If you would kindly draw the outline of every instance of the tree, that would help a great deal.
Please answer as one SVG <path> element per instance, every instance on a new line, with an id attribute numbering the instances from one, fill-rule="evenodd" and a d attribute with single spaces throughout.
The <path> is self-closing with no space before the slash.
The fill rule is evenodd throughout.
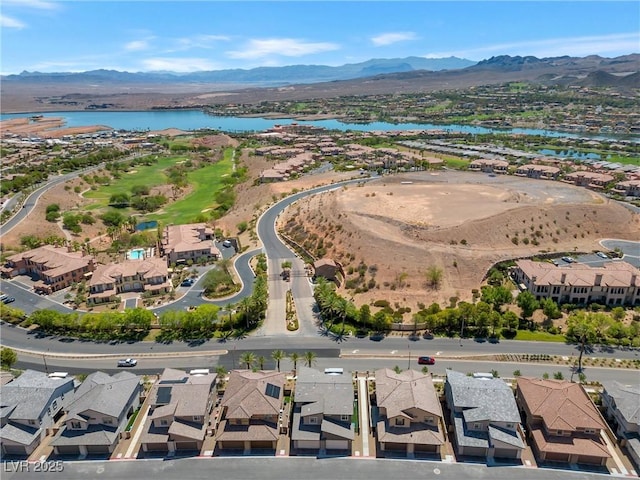
<path id="1" fill-rule="evenodd" d="M 396 374 L 400 374 L 402 371 L 402 370 L 397 364 L 393 369 Z"/>
<path id="2" fill-rule="evenodd" d="M 426 274 L 426 281 L 428 286 L 435 290 L 439 289 L 441 285 L 443 277 L 443 270 L 435 266 L 428 267 Z"/>
<path id="3" fill-rule="evenodd" d="M 266 361 L 266 358 L 263 356 L 258 356 L 256 360 L 256 361 L 260 368 L 260 370 L 264 370 L 264 365 Z"/>
<path id="4" fill-rule="evenodd" d="M 534 295 L 528 291 L 523 291 L 517 296 L 516 301 L 517 305 L 521 308 L 522 312 L 522 317 L 526 322 L 533 315 L 534 311 L 538 308 L 539 304 Z"/>
<path id="5" fill-rule="evenodd" d="M 2 347 L 0 350 L 0 364 L 4 369 L 9 369 L 15 364 L 17 360 L 17 356 L 16 352 L 12 349 L 7 347 Z"/>
<path id="6" fill-rule="evenodd" d="M 272 352 L 271 356 L 272 358 L 276 363 L 277 368 L 278 372 L 280 372 L 280 368 L 281 360 L 282 360 L 286 357 L 286 353 L 282 350 L 279 349 Z"/>
<path id="7" fill-rule="evenodd" d="M 569 317 L 568 322 L 567 339 L 579 342 L 580 349 L 577 372 L 582 373 L 582 358 L 587 346 L 594 342 L 596 338 L 596 330 L 592 318 L 592 314 L 581 311 L 573 314 Z"/>
<path id="8" fill-rule="evenodd" d="M 256 357 L 254 353 L 252 352 L 244 352 L 240 357 L 240 362 L 246 364 L 246 369 L 251 369 L 253 365 L 256 361 Z"/>
<path id="9" fill-rule="evenodd" d="M 315 363 L 317 355 L 315 352 L 311 351 L 306 351 L 303 356 L 306 364 L 308 368 L 312 367 L 313 363 Z"/>
<path id="10" fill-rule="evenodd" d="M 496 311 L 500 311 L 501 306 L 512 302 L 513 298 L 511 291 L 507 288 L 503 286 L 499 285 L 500 286 L 485 286 L 482 290 L 481 300 L 486 303 L 491 304 Z"/>
<path id="11" fill-rule="evenodd" d="M 562 315 L 560 309 L 555 301 L 550 298 L 541 300 L 540 304 L 546 317 L 550 320 L 560 318 Z"/>
<path id="12" fill-rule="evenodd" d="M 297 369 L 297 362 L 299 361 L 300 357 L 300 355 L 296 352 L 292 352 L 289 356 L 291 360 L 293 363 L 293 367 L 294 373 Z"/>

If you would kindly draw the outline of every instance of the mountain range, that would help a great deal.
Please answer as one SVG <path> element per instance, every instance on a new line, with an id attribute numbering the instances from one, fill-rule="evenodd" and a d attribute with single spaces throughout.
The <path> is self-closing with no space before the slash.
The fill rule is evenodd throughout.
<path id="1" fill-rule="evenodd" d="M 232 69 L 212 71 L 203 71 L 188 73 L 164 72 L 138 72 L 134 73 L 103 69 L 83 72 L 70 72 L 48 73 L 25 71 L 17 75 L 1 76 L 2 82 L 39 83 L 63 82 L 70 83 L 87 83 L 172 84 L 205 83 L 217 83 L 259 86 L 313 83 L 361 78 L 383 74 L 424 70 L 429 71 L 454 70 L 472 66 L 477 62 L 456 57 L 440 58 L 413 57 L 386 59 L 372 59 L 364 62 L 337 66 L 313 65 L 296 65 L 277 67 L 259 67 L 251 69 Z"/>

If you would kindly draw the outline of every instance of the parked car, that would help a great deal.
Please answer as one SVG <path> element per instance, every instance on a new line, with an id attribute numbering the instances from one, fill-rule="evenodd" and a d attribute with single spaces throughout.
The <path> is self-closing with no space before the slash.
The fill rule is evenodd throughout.
<path id="1" fill-rule="evenodd" d="M 422 356 L 418 357 L 418 364 L 423 365 L 431 365 L 435 364 L 435 358 L 428 356 Z"/>
<path id="2" fill-rule="evenodd" d="M 232 246 L 232 244 L 230 240 L 224 240 L 222 244 L 224 247 L 228 247 L 227 248 Z"/>
<path id="3" fill-rule="evenodd" d="M 603 259 L 607 259 L 609 258 L 607 254 L 603 252 L 599 251 L 595 254 L 599 257 Z"/>
<path id="4" fill-rule="evenodd" d="M 118 361 L 118 367 L 133 367 L 137 365 L 137 360 L 133 358 L 126 358 L 128 359 L 123 359 Z"/>
<path id="5" fill-rule="evenodd" d="M 14 302 L 16 299 L 13 297 L 8 297 L 6 298 L 5 298 L 1 301 L 5 304 L 8 304 Z"/>
<path id="6" fill-rule="evenodd" d="M 563 261 L 568 263 L 572 263 L 576 261 L 574 258 L 567 256 L 563 256 L 562 259 Z"/>

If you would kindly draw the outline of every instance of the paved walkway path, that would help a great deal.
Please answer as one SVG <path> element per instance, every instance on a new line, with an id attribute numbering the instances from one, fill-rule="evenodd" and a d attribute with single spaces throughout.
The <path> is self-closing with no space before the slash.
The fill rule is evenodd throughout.
<path id="1" fill-rule="evenodd" d="M 369 407 L 368 394 L 367 377 L 358 376 L 358 390 L 359 392 L 358 399 L 360 422 L 360 432 L 362 440 L 362 456 L 366 457 L 370 456 L 369 443 Z"/>

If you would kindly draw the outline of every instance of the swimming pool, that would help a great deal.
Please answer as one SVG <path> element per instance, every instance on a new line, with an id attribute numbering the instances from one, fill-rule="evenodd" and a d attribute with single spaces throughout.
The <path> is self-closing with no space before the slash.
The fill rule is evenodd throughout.
<path id="1" fill-rule="evenodd" d="M 145 249 L 135 249 L 128 251 L 126 255 L 128 260 L 129 259 L 134 260 L 144 259 L 145 257 Z"/>

